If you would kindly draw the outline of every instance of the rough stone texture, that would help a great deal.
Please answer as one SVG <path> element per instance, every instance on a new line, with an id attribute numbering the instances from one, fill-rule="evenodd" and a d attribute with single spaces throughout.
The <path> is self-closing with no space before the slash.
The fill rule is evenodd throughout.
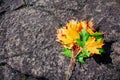
<path id="1" fill-rule="evenodd" d="M 10 20 L 7 26 L 6 24 L 7 29 L 6 36 L 7 40 L 5 44 L 6 44 L 6 48 L 8 52 L 6 53 L 7 57 L 10 57 L 7 62 L 11 67 L 21 71 L 24 73 L 29 74 L 27 73 L 32 74 L 36 76 L 43 76 L 55 78 L 59 78 L 63 76 L 60 74 L 64 74 L 65 68 L 60 64 L 64 64 L 64 56 L 62 59 L 62 57 L 59 53 L 59 47 L 56 41 L 55 40 L 55 30 L 56 30 L 54 26 L 58 26 L 58 23 L 56 23 L 56 20 L 54 20 L 53 16 L 50 15 L 46 12 L 39 11 L 32 9 L 22 9 L 18 11 L 16 11 L 11 14 L 6 15 L 6 20 L 10 19 Z M 13 16 L 16 16 L 14 19 Z M 4 27 L 4 24 L 3 25 Z M 55 56 L 57 57 L 54 57 Z M 44 61 L 41 61 L 42 60 Z"/>
<path id="2" fill-rule="evenodd" d="M 8 65 L 4 65 L 0 66 L 0 80 L 41 80 L 45 79 L 41 77 L 42 78 L 37 79 L 34 77 L 30 75 L 24 74 L 16 70 L 15 70 Z M 45 80 L 47 80 L 46 78 Z"/>
<path id="3" fill-rule="evenodd" d="M 66 1 L 60 0 L 24 0 L 28 7 L 20 8 L 16 8 L 17 10 L 5 13 L 2 17 L 0 21 L 0 74 L 0 78 L 4 78 L 4 80 L 58 80 L 64 80 L 65 78 L 65 70 L 66 70 L 69 63 L 69 59 L 64 57 L 60 53 L 61 49 L 60 44 L 58 44 L 55 40 L 56 28 L 65 25 L 66 22 L 71 19 L 85 20 L 87 19 L 88 20 L 92 19 L 94 21 L 96 29 L 102 32 L 105 32 L 105 44 L 106 42 L 105 48 L 106 52 L 102 56 L 98 56 L 96 55 L 92 58 L 86 60 L 85 64 L 83 64 L 77 63 L 75 69 L 72 76 L 71 75 L 71 80 L 120 80 L 120 36 L 120 1 L 118 0 L 64 0 Z M 31 78 L 28 78 L 28 74 L 29 76 Z M 10 74 L 13 72 L 13 75 Z M 21 78 L 22 75 L 22 79 Z"/>

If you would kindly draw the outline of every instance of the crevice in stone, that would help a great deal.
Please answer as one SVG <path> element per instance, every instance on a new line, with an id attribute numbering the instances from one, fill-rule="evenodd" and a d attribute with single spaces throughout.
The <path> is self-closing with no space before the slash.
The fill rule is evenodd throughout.
<path id="1" fill-rule="evenodd" d="M 49 80 L 49 79 L 43 76 L 39 76 L 38 78 L 38 76 L 34 76 L 26 73 L 22 73 L 22 72 L 13 68 L 8 64 L 5 65 L 7 66 L 9 70 L 12 70 L 10 71 L 20 76 L 22 75 L 21 79 L 23 77 L 25 78 L 22 80 L 30 80 L 28 79 L 33 80 Z"/>

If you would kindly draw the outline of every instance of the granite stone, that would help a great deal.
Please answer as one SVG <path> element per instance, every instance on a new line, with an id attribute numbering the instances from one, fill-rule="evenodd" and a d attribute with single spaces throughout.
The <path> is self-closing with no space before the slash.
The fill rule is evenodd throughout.
<path id="1" fill-rule="evenodd" d="M 119 0 L 65 0 L 24 0 L 24 4 L 28 5 L 26 7 L 18 8 L 14 9 L 13 11 L 4 13 L 4 17 L 3 14 L 1 19 L 0 22 L 0 65 L 0 71 L 1 69 L 0 74 L 1 74 L 0 78 L 5 77 L 5 80 L 21 80 L 19 76 L 21 76 L 26 79 L 28 78 L 27 75 L 28 75 L 33 78 L 27 80 L 64 80 L 65 78 L 65 72 L 69 63 L 70 59 L 67 58 L 60 54 L 62 50 L 62 46 L 57 42 L 56 41 L 56 29 L 61 27 L 65 25 L 68 21 L 72 19 L 77 20 L 93 20 L 94 24 L 94 26 L 97 30 L 106 33 L 104 34 L 105 44 L 105 53 L 100 56 L 96 55 L 91 58 L 87 59 L 84 64 L 77 63 L 70 80 L 120 80 L 120 36 L 120 4 Z M 12 75 L 11 76 L 10 71 L 17 71 L 17 74 Z M 14 3 L 14 5 L 18 4 L 19 1 Z M 2 72 L 7 72 L 3 75 Z"/>

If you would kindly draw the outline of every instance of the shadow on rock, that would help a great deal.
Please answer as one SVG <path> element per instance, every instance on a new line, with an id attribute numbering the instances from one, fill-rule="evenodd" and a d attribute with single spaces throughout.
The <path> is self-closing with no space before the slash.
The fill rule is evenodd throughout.
<path id="1" fill-rule="evenodd" d="M 35 77 L 31 75 L 25 74 L 23 74 L 27 77 L 35 78 L 33 79 L 35 80 L 50 80 L 44 77 Z"/>
<path id="2" fill-rule="evenodd" d="M 34 80 L 50 80 L 44 77 L 45 76 L 39 77 L 34 77 L 33 75 L 23 74 L 27 77 L 31 77 L 36 79 Z"/>
<path id="3" fill-rule="evenodd" d="M 0 7 L 3 2 L 3 0 L 0 0 Z"/>
<path id="4" fill-rule="evenodd" d="M 105 42 L 105 46 L 104 47 L 105 51 L 106 52 L 101 55 L 102 56 L 98 55 L 94 55 L 93 57 L 98 64 L 102 64 L 100 63 L 105 64 L 112 64 L 112 60 L 110 56 L 111 51 L 112 53 L 111 46 L 115 41 L 110 41 L 112 42 Z"/>
<path id="5" fill-rule="evenodd" d="M 36 79 L 39 80 L 50 80 L 44 77 L 40 77 Z"/>

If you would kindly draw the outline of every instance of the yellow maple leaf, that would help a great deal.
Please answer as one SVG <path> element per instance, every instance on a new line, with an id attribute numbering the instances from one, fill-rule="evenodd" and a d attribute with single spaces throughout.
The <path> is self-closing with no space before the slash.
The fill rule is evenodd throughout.
<path id="1" fill-rule="evenodd" d="M 86 43 L 85 44 L 87 51 L 91 51 L 89 52 L 93 55 L 96 54 L 100 54 L 99 50 L 98 49 L 98 48 L 102 48 L 103 44 L 104 46 L 103 40 L 97 41 L 96 42 L 94 37 L 90 37 Z"/>

